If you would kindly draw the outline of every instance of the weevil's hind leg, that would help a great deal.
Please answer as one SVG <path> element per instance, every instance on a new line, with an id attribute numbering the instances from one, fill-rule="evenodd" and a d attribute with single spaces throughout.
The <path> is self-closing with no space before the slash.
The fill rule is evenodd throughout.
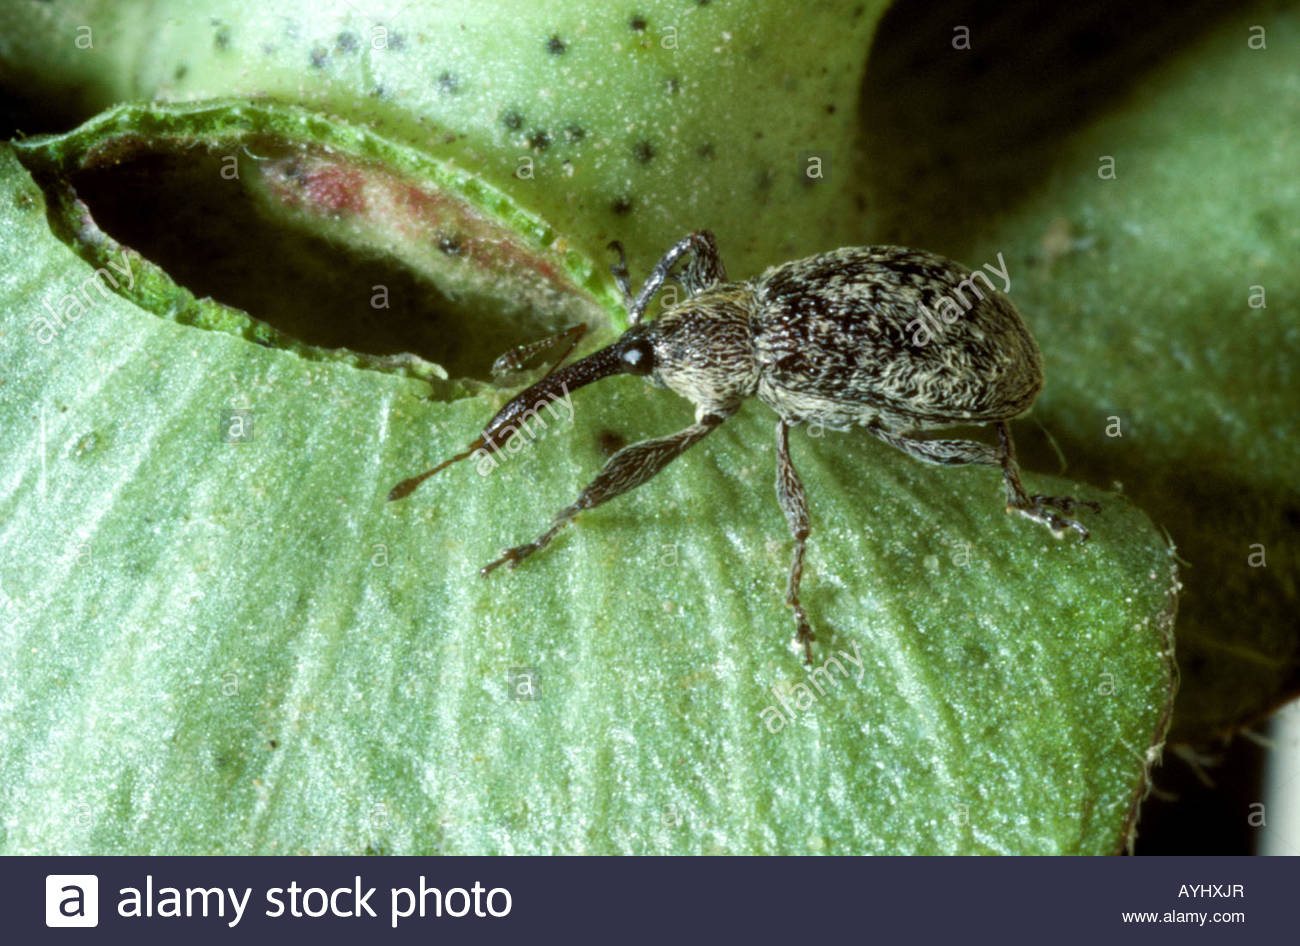
<path id="1" fill-rule="evenodd" d="M 812 665 L 811 643 L 815 638 L 799 598 L 799 590 L 803 571 L 806 541 L 811 532 L 806 493 L 789 454 L 788 441 L 788 426 L 782 419 L 776 424 L 777 444 L 776 490 L 779 502 L 795 542 L 785 602 L 793 609 L 796 622 L 796 641 L 803 645 L 806 663 Z"/>
<path id="2" fill-rule="evenodd" d="M 683 255 L 692 255 L 681 279 L 690 297 L 726 279 L 725 268 L 718 253 L 716 241 L 711 231 L 694 231 L 671 247 L 652 269 L 641 290 L 628 306 L 630 326 L 639 323 L 655 294 L 668 276 L 671 269 Z M 616 241 L 609 246 L 620 253 L 620 262 L 611 268 L 625 295 L 630 297 L 626 262 L 622 247 Z"/>
<path id="3" fill-rule="evenodd" d="M 1061 537 L 1067 528 L 1076 531 L 1084 541 L 1089 538 L 1089 530 L 1078 521 L 1057 515 L 1053 509 L 1068 513 L 1080 507 L 1086 507 L 1100 512 L 1100 503 L 1078 500 L 1072 497 L 1058 497 L 1039 494 L 1027 495 L 1020 480 L 1014 447 L 1009 428 L 1006 422 L 999 422 L 997 426 L 999 441 L 999 461 L 1003 471 L 1007 497 L 1007 510 L 1016 512 L 1030 520 L 1040 522 L 1049 528 L 1056 537 Z"/>
<path id="4" fill-rule="evenodd" d="M 1007 498 L 1007 509 L 1045 525 L 1059 538 L 1067 528 L 1075 530 L 1085 540 L 1090 534 L 1081 523 L 1057 515 L 1052 509 L 1069 512 L 1082 505 L 1098 511 L 1101 506 L 1094 502 L 1077 500 L 1071 497 L 1056 497 L 1026 494 L 1021 482 L 1009 430 L 1005 422 L 998 422 L 999 447 L 994 447 L 977 441 L 936 439 L 922 440 L 905 437 L 878 427 L 868 427 L 869 431 L 883 441 L 917 459 L 932 463 L 948 465 L 975 464 L 999 466 L 1003 472 Z"/>
<path id="5" fill-rule="evenodd" d="M 721 414 L 709 414 L 693 425 L 669 436 L 644 440 L 624 448 L 610 458 L 597 476 L 581 493 L 574 503 L 557 513 L 548 529 L 533 542 L 505 550 L 501 557 L 485 566 L 480 572 L 484 578 L 504 563 L 514 568 L 526 557 L 546 546 L 559 531 L 581 511 L 593 508 L 643 484 L 718 426 L 734 411 Z"/>

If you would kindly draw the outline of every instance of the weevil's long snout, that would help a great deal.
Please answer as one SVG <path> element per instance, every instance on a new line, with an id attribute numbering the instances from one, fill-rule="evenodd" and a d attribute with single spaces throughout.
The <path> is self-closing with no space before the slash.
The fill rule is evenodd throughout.
<path id="1" fill-rule="evenodd" d="M 465 450 L 446 460 L 430 470 L 401 482 L 392 489 L 387 497 L 389 501 L 399 500 L 413 492 L 422 482 L 448 466 L 469 457 L 481 448 L 490 454 L 498 451 L 521 429 L 527 417 L 558 401 L 566 401 L 572 391 L 603 378 L 633 370 L 622 356 L 627 347 L 629 335 L 639 334 L 634 328 L 612 344 L 565 367 L 548 375 L 513 398 L 490 420 L 481 433 Z"/>
<path id="2" fill-rule="evenodd" d="M 566 400 L 572 391 L 601 379 L 624 371 L 624 366 L 619 356 L 622 346 L 621 340 L 547 376 L 514 397 L 488 422 L 476 443 L 491 453 L 496 452 L 517 433 L 525 419 L 557 401 Z"/>

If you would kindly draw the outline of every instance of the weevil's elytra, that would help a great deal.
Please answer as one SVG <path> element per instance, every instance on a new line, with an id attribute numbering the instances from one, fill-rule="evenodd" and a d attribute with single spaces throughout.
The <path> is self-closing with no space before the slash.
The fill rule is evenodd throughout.
<path id="1" fill-rule="evenodd" d="M 711 232 L 698 230 L 675 244 L 653 269 L 638 295 L 632 297 L 624 254 L 612 269 L 628 304 L 629 327 L 616 342 L 557 371 L 583 331 L 581 326 L 514 353 L 530 356 L 552 341 L 567 337 L 569 346 L 545 377 L 506 404 L 465 451 L 392 489 L 389 500 L 407 496 L 423 479 L 479 450 L 495 453 L 517 432 L 521 418 L 539 403 L 613 374 L 635 374 L 694 403 L 696 422 L 680 432 L 626 446 L 613 455 L 573 504 L 557 512 L 548 529 L 531 543 L 511 548 L 481 570 L 485 577 L 502 564 L 514 566 L 546 545 L 574 516 L 639 486 L 734 414 L 744 400 L 755 396 L 777 413 L 777 496 L 795 543 L 785 594 L 808 662 L 814 637 L 799 595 L 810 523 L 806 494 L 789 454 L 788 428 L 805 422 L 839 430 L 860 425 L 886 443 L 918 459 L 937 464 L 982 464 L 1001 467 L 1008 510 L 1047 526 L 1058 538 L 1069 528 L 1086 540 L 1088 529 L 1061 514 L 1096 503 L 1024 492 L 1007 421 L 1027 411 L 1044 384 L 1040 352 L 1011 302 L 991 288 L 981 291 L 969 270 L 934 253 L 892 246 L 850 247 L 770 268 L 755 280 L 729 282 Z M 971 424 L 994 424 L 999 439 L 996 446 L 969 440 L 915 439 L 916 431 Z M 641 321 L 655 294 L 681 258 L 688 258 L 678 277 L 687 295 L 650 322 Z M 943 299 L 963 299 L 965 312 L 925 333 L 916 331 L 918 317 L 941 309 Z"/>

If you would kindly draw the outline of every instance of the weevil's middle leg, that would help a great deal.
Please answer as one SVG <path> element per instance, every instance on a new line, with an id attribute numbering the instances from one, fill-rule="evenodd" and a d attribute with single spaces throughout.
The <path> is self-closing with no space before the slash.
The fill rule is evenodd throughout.
<path id="1" fill-rule="evenodd" d="M 721 424 L 734 410 L 719 414 L 709 414 L 693 425 L 669 436 L 644 440 L 624 448 L 610 458 L 597 476 L 580 494 L 575 502 L 557 513 L 548 529 L 532 542 L 505 550 L 502 556 L 482 568 L 481 575 L 486 578 L 494 569 L 506 563 L 513 569 L 526 557 L 546 546 L 557 533 L 581 511 L 595 507 L 645 483 L 672 461 Z"/>
<path id="2" fill-rule="evenodd" d="M 1077 500 L 1071 497 L 1057 497 L 1026 493 L 1021 482 L 1009 429 L 1004 421 L 997 425 L 999 440 L 998 448 L 975 441 L 942 439 L 924 440 L 905 437 L 879 427 L 868 427 L 869 431 L 883 441 L 917 459 L 932 463 L 948 465 L 975 464 L 998 466 L 1002 469 L 1007 498 L 1007 509 L 1046 526 L 1059 538 L 1067 528 L 1073 530 L 1086 540 L 1090 533 L 1080 522 L 1057 515 L 1053 509 L 1068 513 L 1081 506 L 1100 511 L 1099 503 Z"/>
<path id="3" fill-rule="evenodd" d="M 794 611 L 797 629 L 796 640 L 803 645 L 806 663 L 812 665 L 811 643 L 815 638 L 799 598 L 799 591 L 803 570 L 806 541 L 811 532 L 806 493 L 789 454 L 788 441 L 788 424 L 779 419 L 776 426 L 777 442 L 777 459 L 776 492 L 795 543 L 785 601 Z"/>

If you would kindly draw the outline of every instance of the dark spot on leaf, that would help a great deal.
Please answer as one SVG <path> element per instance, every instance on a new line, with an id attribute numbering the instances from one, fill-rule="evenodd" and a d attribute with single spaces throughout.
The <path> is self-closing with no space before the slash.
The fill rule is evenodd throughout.
<path id="1" fill-rule="evenodd" d="M 1276 212 L 1270 209 L 1258 210 L 1254 215 L 1255 224 L 1260 233 L 1270 238 L 1276 238 L 1283 232 L 1283 226 Z"/>
<path id="2" fill-rule="evenodd" d="M 310 63 L 313 68 L 322 69 L 328 62 L 328 51 L 322 46 L 318 45 L 312 49 L 310 56 Z"/>
<path id="3" fill-rule="evenodd" d="M 214 48 L 221 50 L 229 49 L 231 38 L 230 26 L 214 21 L 216 28 L 214 35 Z"/>
<path id="4" fill-rule="evenodd" d="M 271 739 L 268 743 L 268 747 L 273 750 L 278 748 L 279 744 L 277 740 Z"/>
<path id="5" fill-rule="evenodd" d="M 359 40 L 356 34 L 350 31 L 346 31 L 339 34 L 336 39 L 336 44 L 338 49 L 343 52 L 354 52 L 360 45 Z"/>
<path id="6" fill-rule="evenodd" d="M 214 753 L 212 757 L 215 768 L 224 775 L 235 775 L 242 767 L 242 759 L 238 752 L 231 750 L 222 750 Z"/>
<path id="7" fill-rule="evenodd" d="M 458 77 L 449 72 L 443 72 L 438 79 L 438 89 L 440 93 L 451 95 L 457 94 L 460 90 L 460 85 Z"/>
<path id="8" fill-rule="evenodd" d="M 772 184 L 773 176 L 770 169 L 763 169 L 758 175 L 756 183 L 758 190 L 763 191 L 770 190 Z"/>
<path id="9" fill-rule="evenodd" d="M 436 245 L 441 252 L 448 256 L 459 256 L 463 251 L 463 240 L 461 236 L 457 234 L 439 234 Z"/>
<path id="10" fill-rule="evenodd" d="M 553 55 L 561 55 L 565 53 L 567 49 L 566 45 L 558 35 L 552 35 L 547 43 L 547 51 Z"/>
<path id="11" fill-rule="evenodd" d="M 647 21 L 645 17 L 640 15 L 633 15 L 629 21 L 629 26 L 632 31 L 642 33 L 647 29 Z"/>
<path id="12" fill-rule="evenodd" d="M 627 445 L 627 439 L 620 434 L 611 430 L 602 430 L 597 436 L 597 444 L 602 454 L 608 457 L 612 456 Z"/>
<path id="13" fill-rule="evenodd" d="M 406 43 L 404 34 L 394 33 L 388 39 L 387 48 L 395 51 L 399 51 L 405 48 Z"/>
<path id="14" fill-rule="evenodd" d="M 174 71 L 174 79 L 179 81 L 183 79 L 188 72 L 188 66 L 183 63 L 177 65 Z"/>
<path id="15" fill-rule="evenodd" d="M 548 132 L 544 130 L 536 130 L 528 136 L 527 142 L 529 147 L 541 151 L 547 150 L 551 143 L 551 138 Z"/>
<path id="16" fill-rule="evenodd" d="M 501 119 L 506 128 L 512 130 L 517 130 L 521 128 L 523 123 L 523 118 L 522 113 L 512 110 L 505 113 Z"/>
<path id="17" fill-rule="evenodd" d="M 652 144 L 647 140 L 643 140 L 638 142 L 633 146 L 632 151 L 634 157 L 640 164 L 648 164 L 654 157 L 656 152 Z"/>
<path id="18" fill-rule="evenodd" d="M 1283 508 L 1283 514 L 1289 525 L 1294 529 L 1300 529 L 1300 509 L 1295 506 L 1288 506 Z"/>
<path id="19" fill-rule="evenodd" d="M 710 160 L 715 157 L 715 146 L 711 143 L 705 143 L 698 148 L 697 152 L 700 157 L 707 160 Z"/>
<path id="20" fill-rule="evenodd" d="M 632 199 L 628 196 L 624 195 L 617 198 L 611 203 L 611 211 L 616 215 L 623 216 L 631 212 L 633 204 Z"/>
<path id="21" fill-rule="evenodd" d="M 570 124 L 565 129 L 566 138 L 571 141 L 577 141 L 582 140 L 585 136 L 585 129 L 576 124 Z"/>
<path id="22" fill-rule="evenodd" d="M 825 106 L 825 110 L 828 115 L 832 115 L 836 113 L 836 104 L 829 104 Z"/>
<path id="23" fill-rule="evenodd" d="M 665 89 L 669 95 L 674 95 L 678 93 L 680 89 L 680 83 L 678 78 L 674 76 L 672 77 L 668 77 L 665 81 Z"/>

